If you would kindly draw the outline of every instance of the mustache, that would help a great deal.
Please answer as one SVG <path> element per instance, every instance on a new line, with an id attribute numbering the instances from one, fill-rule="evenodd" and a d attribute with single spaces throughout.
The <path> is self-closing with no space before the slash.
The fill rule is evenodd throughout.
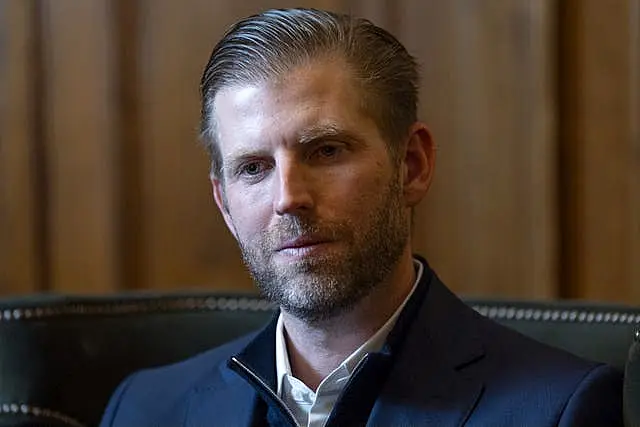
<path id="1" fill-rule="evenodd" d="M 261 240 L 265 248 L 272 249 L 277 247 L 283 242 L 303 237 L 311 236 L 325 240 L 336 240 L 347 233 L 349 227 L 344 223 L 337 223 L 325 221 L 317 221 L 305 218 L 297 217 L 287 217 L 282 219 L 268 230 L 264 232 Z"/>

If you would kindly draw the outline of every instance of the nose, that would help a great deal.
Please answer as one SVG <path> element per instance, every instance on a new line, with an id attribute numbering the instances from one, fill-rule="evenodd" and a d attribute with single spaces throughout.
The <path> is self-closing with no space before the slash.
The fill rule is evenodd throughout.
<path id="1" fill-rule="evenodd" d="M 306 170 L 304 165 L 297 162 L 293 159 L 286 159 L 279 162 L 276 168 L 277 183 L 276 184 L 277 189 L 274 200 L 274 210 L 279 215 L 291 214 L 296 215 L 309 211 L 314 208 L 314 198 L 311 189 L 311 184 Z"/>

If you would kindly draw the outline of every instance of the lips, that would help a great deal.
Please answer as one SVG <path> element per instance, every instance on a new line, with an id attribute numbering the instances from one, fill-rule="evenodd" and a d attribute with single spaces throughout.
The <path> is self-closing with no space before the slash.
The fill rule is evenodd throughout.
<path id="1" fill-rule="evenodd" d="M 301 236 L 294 239 L 288 240 L 284 242 L 277 247 L 276 251 L 279 252 L 290 249 L 294 249 L 305 248 L 315 246 L 323 243 L 327 243 L 330 241 L 328 239 L 318 236 Z"/>

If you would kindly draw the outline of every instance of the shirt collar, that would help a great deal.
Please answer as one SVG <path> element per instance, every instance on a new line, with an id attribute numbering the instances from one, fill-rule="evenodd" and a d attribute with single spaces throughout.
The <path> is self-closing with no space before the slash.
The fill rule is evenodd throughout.
<path id="1" fill-rule="evenodd" d="M 421 261 L 414 259 L 414 266 L 416 270 L 416 278 L 413 286 L 410 292 L 393 314 L 378 331 L 343 361 L 337 370 L 345 370 L 349 376 L 360 361 L 368 353 L 380 351 L 383 347 L 387 337 L 395 324 L 400 314 L 417 287 L 423 274 L 424 267 Z M 277 391 L 278 395 L 282 396 L 282 388 L 283 378 L 287 375 L 292 375 L 292 372 L 288 355 L 284 333 L 284 326 L 282 313 L 280 313 L 277 321 L 275 339 L 275 348 Z"/>

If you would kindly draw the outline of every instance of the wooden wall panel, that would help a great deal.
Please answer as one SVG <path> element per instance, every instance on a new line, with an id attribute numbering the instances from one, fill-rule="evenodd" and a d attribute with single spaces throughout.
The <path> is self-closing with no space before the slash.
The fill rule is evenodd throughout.
<path id="1" fill-rule="evenodd" d="M 45 269 L 42 257 L 39 230 L 39 202 L 36 189 L 38 179 L 37 160 L 35 153 L 35 91 L 37 78 L 34 57 L 36 53 L 35 9 L 33 1 L 17 0 L 0 0 L 0 7 L 0 101 L 0 295 L 31 292 L 41 289 Z"/>
<path id="2" fill-rule="evenodd" d="M 404 0 L 399 6 L 398 33 L 410 51 L 417 56 L 422 66 L 421 109 L 424 120 L 431 126 L 438 149 L 438 155 L 433 193 L 418 211 L 416 219 L 416 248 L 427 255 L 446 282 L 460 293 L 544 298 L 556 296 L 557 279 L 556 198 L 554 96 L 554 57 L 553 52 L 555 17 L 552 0 L 486 0 L 456 0 L 448 1 Z"/>
<path id="3" fill-rule="evenodd" d="M 630 45 L 629 49 L 630 61 L 630 104 L 629 113 L 631 142 L 632 146 L 630 156 L 636 160 L 628 170 L 631 188 L 630 193 L 630 201 L 631 207 L 629 215 L 631 240 L 630 251 L 630 265 L 629 298 L 624 298 L 627 303 L 640 304 L 640 0 L 630 3 L 629 11 L 630 27 Z"/>
<path id="4" fill-rule="evenodd" d="M 47 189 L 49 196 L 48 224 L 51 260 L 51 290 L 88 293 L 117 290 L 121 281 L 121 264 L 119 257 L 118 175 L 121 167 L 117 162 L 119 146 L 116 139 L 115 100 L 115 73 L 112 26 L 112 3 L 108 0 L 77 1 L 73 0 L 49 0 L 43 2 L 44 48 L 46 94 L 45 99 L 45 128 L 46 156 L 48 164 Z"/>
<path id="5" fill-rule="evenodd" d="M 140 2 L 139 89 L 139 125 L 140 132 L 142 212 L 137 230 L 142 234 L 143 252 L 139 261 L 142 270 L 138 286 L 150 288 L 200 287 L 235 288 L 251 288 L 251 283 L 242 265 L 237 247 L 218 213 L 212 198 L 208 176 L 208 160 L 204 150 L 199 147 L 197 140 L 199 113 L 199 80 L 211 50 L 225 29 L 237 19 L 270 7 L 291 7 L 295 3 L 291 1 L 212 2 L 208 0 L 191 0 L 184 2 L 169 0 L 144 0 Z M 336 1 L 294 2 L 302 6 L 330 7 L 337 6 Z"/>
<path id="6" fill-rule="evenodd" d="M 356 16 L 361 16 L 370 20 L 377 25 L 396 35 L 396 29 L 399 24 L 398 20 L 401 14 L 401 10 L 405 7 L 401 1 L 387 0 L 346 0 L 346 11 Z"/>
<path id="7" fill-rule="evenodd" d="M 612 300 L 639 303 L 640 299 L 640 137 L 638 129 L 640 125 L 640 29 L 640 0 L 617 0 L 606 2 L 595 0 L 579 0 L 566 3 L 563 51 L 564 76 L 562 119 L 563 123 L 564 217 L 563 222 L 567 235 L 564 253 L 565 260 L 566 296 L 600 300 Z"/>
<path id="8" fill-rule="evenodd" d="M 168 289 L 200 287 L 251 289 L 235 243 L 228 233 L 210 196 L 207 156 L 197 143 L 200 74 L 212 47 L 227 26 L 240 17 L 271 7 L 306 6 L 350 11 L 365 16 L 396 34 L 422 63 L 421 115 L 431 127 L 439 149 L 434 191 L 416 213 L 416 251 L 426 254 L 445 281 L 460 293 L 543 298 L 561 296 L 640 303 L 640 0 L 537 0 L 400 0 L 333 0 L 224 2 L 205 0 L 0 0 L 0 295 L 47 290 L 66 292 L 109 292 L 131 288 Z"/>

